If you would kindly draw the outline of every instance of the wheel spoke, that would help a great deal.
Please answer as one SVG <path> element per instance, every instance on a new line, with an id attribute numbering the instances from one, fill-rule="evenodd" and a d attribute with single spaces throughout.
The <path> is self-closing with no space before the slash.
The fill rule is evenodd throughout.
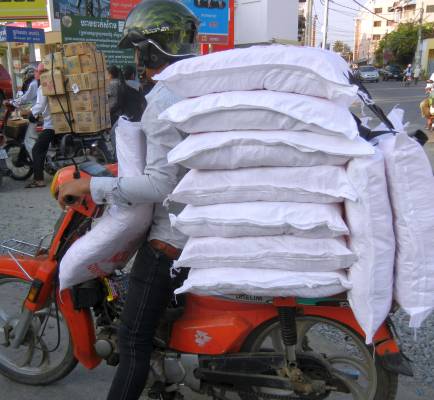
<path id="1" fill-rule="evenodd" d="M 334 372 L 333 375 L 340 379 L 350 391 L 352 395 L 354 400 L 371 400 L 371 398 L 368 398 L 367 395 L 366 391 L 357 382 L 338 372 Z"/>

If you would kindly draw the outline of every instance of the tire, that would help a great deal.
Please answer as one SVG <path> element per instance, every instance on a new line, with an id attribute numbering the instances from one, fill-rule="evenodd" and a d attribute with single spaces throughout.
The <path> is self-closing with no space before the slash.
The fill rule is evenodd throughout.
<path id="1" fill-rule="evenodd" d="M 313 352 L 318 356 L 323 356 L 335 370 L 340 371 L 344 377 L 346 373 L 340 369 L 339 365 L 345 364 L 345 355 L 352 375 L 351 382 L 356 375 L 355 381 L 361 376 L 354 373 L 355 367 L 348 361 L 359 359 L 354 356 L 356 348 L 368 363 L 369 372 L 365 378 L 367 383 L 366 400 L 395 400 L 398 387 L 398 375 L 387 371 L 372 356 L 374 349 L 370 346 L 366 346 L 362 337 L 350 328 L 336 321 L 314 316 L 302 316 L 297 318 L 298 344 L 297 352 Z M 250 334 L 244 343 L 241 350 L 243 352 L 274 351 L 283 352 L 280 333 L 280 324 L 277 318 L 263 324 Z M 325 342 L 329 336 L 332 344 L 330 356 L 316 347 L 315 340 L 310 339 L 307 335 L 316 325 L 334 328 L 330 331 L 317 330 L 316 335 L 318 343 Z M 258 400 L 261 398 L 253 394 L 238 394 L 242 400 Z M 337 392 L 338 399 L 355 399 L 351 393 Z M 312 398 L 331 399 L 335 397 L 335 392 L 329 392 Z M 346 353 L 340 353 L 336 350 L 338 346 L 342 346 Z M 342 335 L 336 336 L 333 331 L 341 331 Z M 251 388 L 252 391 L 261 391 L 261 388 Z M 350 348 L 350 340 L 354 342 L 354 347 Z M 281 343 L 274 347 L 276 341 Z M 303 397 L 303 399 L 307 400 L 311 397 Z M 359 366 L 364 364 L 359 360 Z M 282 391 L 275 393 L 281 395 Z"/>
<path id="2" fill-rule="evenodd" d="M 74 356 L 72 341 L 67 326 L 60 313 L 56 314 L 53 302 L 44 309 L 39 311 L 39 315 L 34 316 L 31 327 L 22 345 L 17 349 L 12 349 L 8 346 L 0 345 L 0 373 L 14 381 L 28 385 L 47 385 L 59 380 L 69 374 L 77 366 L 77 361 Z M 3 314 L 7 316 L 7 320 L 12 326 L 17 320 L 21 312 L 21 306 L 29 288 L 30 282 L 19 278 L 4 276 L 0 276 L 0 307 Z M 49 322 L 44 330 L 44 336 L 39 335 L 45 318 L 49 318 Z M 60 330 L 61 334 L 57 340 L 57 316 L 59 317 Z M 52 332 L 54 345 L 50 341 Z M 59 340 L 60 345 L 55 347 L 56 341 Z M 22 359 L 27 360 L 24 365 Z M 13 355 L 9 359 L 8 354 Z M 45 357 L 49 357 L 48 363 Z M 35 327 L 39 327 L 39 332 Z M 24 352 L 24 357 L 20 356 Z"/>
<path id="3" fill-rule="evenodd" d="M 6 145 L 5 149 L 8 153 L 7 166 L 10 172 L 10 177 L 15 180 L 19 181 L 23 181 L 28 179 L 33 173 L 33 168 L 31 162 L 28 155 L 26 155 L 26 159 L 27 158 L 22 167 L 16 167 L 14 164 L 20 152 L 23 145 L 16 142 L 13 142 Z"/>

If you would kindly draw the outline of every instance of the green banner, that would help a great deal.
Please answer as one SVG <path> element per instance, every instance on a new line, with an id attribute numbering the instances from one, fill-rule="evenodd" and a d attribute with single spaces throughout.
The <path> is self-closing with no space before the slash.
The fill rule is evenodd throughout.
<path id="1" fill-rule="evenodd" d="M 134 64 L 134 53 L 132 49 L 122 50 L 117 47 L 122 35 L 125 23 L 125 20 L 116 20 L 101 18 L 86 17 L 70 15 L 66 15 L 61 18 L 61 25 L 62 43 L 85 42 L 95 42 L 98 50 L 104 53 L 106 57 L 108 65 L 114 65 L 121 66 L 129 64 Z"/>

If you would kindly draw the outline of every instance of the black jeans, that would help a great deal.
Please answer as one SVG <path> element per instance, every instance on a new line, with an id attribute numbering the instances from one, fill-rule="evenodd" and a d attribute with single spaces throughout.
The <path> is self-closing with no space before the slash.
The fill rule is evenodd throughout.
<path id="1" fill-rule="evenodd" d="M 34 175 L 34 180 L 40 181 L 44 180 L 44 167 L 46 155 L 48 151 L 50 143 L 54 139 L 55 135 L 55 131 L 51 129 L 44 129 L 39 136 L 32 150 L 33 161 Z"/>
<path id="2" fill-rule="evenodd" d="M 128 294 L 126 304 L 121 317 L 121 326 L 119 331 L 118 340 L 120 355 L 120 362 L 109 392 L 107 400 L 138 400 L 145 386 L 149 370 L 150 358 L 153 347 L 153 338 L 160 318 L 170 299 L 171 292 L 170 269 L 172 262 L 166 256 L 150 247 L 147 241 L 140 249 L 136 257 L 130 276 Z"/>

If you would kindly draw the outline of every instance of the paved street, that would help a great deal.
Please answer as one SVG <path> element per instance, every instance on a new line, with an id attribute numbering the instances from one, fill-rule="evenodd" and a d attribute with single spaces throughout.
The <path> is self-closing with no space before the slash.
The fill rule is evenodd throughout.
<path id="1" fill-rule="evenodd" d="M 0 188 L 0 241 L 13 237 L 33 241 L 50 230 L 60 212 L 55 203 L 49 196 L 47 189 L 35 189 L 31 191 L 23 189 L 24 184 L 6 179 L 4 187 Z M 38 400 L 42 399 L 63 400 L 104 400 L 115 369 L 102 365 L 91 372 L 79 366 L 65 379 L 48 387 L 29 387 L 17 384 L 0 376 L 0 400 Z M 408 349 L 417 349 L 408 356 L 419 361 L 418 367 L 420 371 L 425 371 L 425 375 L 418 372 L 416 379 L 401 379 L 397 400 L 413 400 L 417 399 L 428 400 L 434 399 L 434 370 L 432 364 L 434 357 L 433 329 L 425 327 L 426 332 L 414 342 L 413 332 L 408 333 Z M 424 123 L 419 114 L 419 103 L 423 97 L 423 83 L 416 87 L 403 88 L 398 82 L 381 82 L 366 85 L 378 102 L 388 112 L 395 104 L 399 104 L 406 112 L 406 118 L 410 123 L 410 131 L 423 127 Z M 428 151 L 434 164 L 434 143 L 428 145 Z M 188 395 L 186 400 L 202 400 L 203 397 Z M 429 387 L 421 384 L 422 381 L 433 386 Z M 433 327 L 432 320 L 427 326 Z"/>

